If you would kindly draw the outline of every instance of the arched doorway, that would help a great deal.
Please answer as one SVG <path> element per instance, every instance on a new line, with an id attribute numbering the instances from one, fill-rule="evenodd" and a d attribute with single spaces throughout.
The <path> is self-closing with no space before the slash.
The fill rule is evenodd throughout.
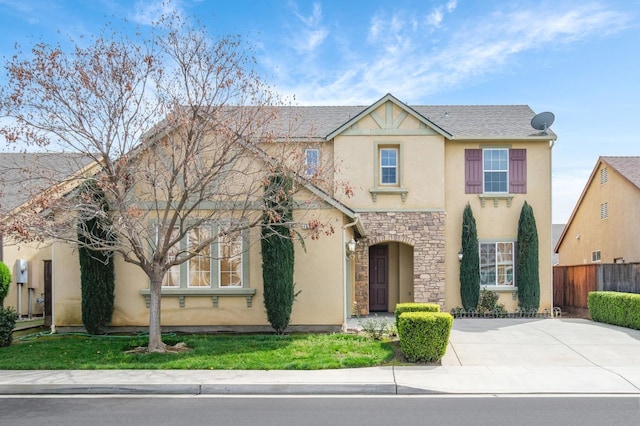
<path id="1" fill-rule="evenodd" d="M 414 302 L 413 293 L 414 269 L 413 261 L 414 251 L 413 246 L 392 240 L 369 246 L 368 267 L 369 285 L 368 290 L 369 312 L 393 312 L 397 303 Z"/>

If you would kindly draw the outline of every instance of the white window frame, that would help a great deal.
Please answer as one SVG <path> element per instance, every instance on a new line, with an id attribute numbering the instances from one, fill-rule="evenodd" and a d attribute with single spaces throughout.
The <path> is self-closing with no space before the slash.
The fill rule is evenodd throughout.
<path id="1" fill-rule="evenodd" d="M 239 284 L 235 285 L 230 285 L 222 286 L 222 276 L 223 272 L 234 272 L 232 271 L 222 271 L 222 262 L 225 257 L 223 257 L 223 248 L 225 243 L 221 242 L 219 238 L 217 242 L 218 252 L 217 265 L 218 263 L 218 272 L 217 287 L 222 289 L 233 288 L 242 288 L 244 284 L 244 261 L 243 256 L 245 249 L 244 236 L 243 238 L 242 232 L 238 232 L 238 234 L 234 240 L 235 241 L 229 242 L 234 245 L 239 239 L 240 247 L 239 253 L 229 258 L 230 260 L 235 258 L 239 259 L 238 268 L 240 280 Z"/>
<path id="2" fill-rule="evenodd" d="M 602 258 L 601 254 L 601 250 L 596 250 L 591 252 L 591 260 L 594 264 L 595 263 L 601 262 L 601 258 Z"/>
<path id="3" fill-rule="evenodd" d="M 211 288 L 213 284 L 212 280 L 213 276 L 213 267 L 212 250 L 213 248 L 211 242 L 208 247 L 209 255 L 204 259 L 208 259 L 209 263 L 208 279 L 209 283 L 208 285 L 193 285 L 191 280 L 192 276 L 192 272 L 191 269 L 192 265 L 192 261 L 205 257 L 199 254 L 190 259 L 186 263 L 186 284 L 187 288 L 201 289 L 204 288 Z M 190 229 L 186 236 L 186 245 L 190 250 L 190 234 L 193 230 L 203 228 L 208 230 L 209 234 L 207 238 L 211 238 L 213 230 L 210 225 L 202 225 L 195 228 Z"/>
<path id="4" fill-rule="evenodd" d="M 170 289 L 174 289 L 181 288 L 181 265 L 173 265 L 165 274 L 162 284 L 162 288 Z M 169 260 L 174 260 L 175 258 L 180 252 L 182 248 L 182 239 L 177 245 L 172 247 L 169 251 Z M 178 285 L 166 285 L 172 275 L 176 275 L 175 280 L 174 280 Z M 178 227 L 174 227 L 172 234 L 179 231 Z M 160 235 L 156 234 L 156 243 Z M 156 227 L 156 233 L 160 232 Z"/>
<path id="5" fill-rule="evenodd" d="M 509 148 L 482 148 L 482 166 L 483 170 L 482 174 L 483 184 L 483 193 L 488 194 L 505 194 L 509 192 Z M 487 190 L 487 173 L 497 173 L 504 174 L 505 177 L 504 182 L 505 185 L 504 190 L 492 191 Z M 487 158 L 487 155 L 491 152 L 495 152 L 497 151 L 506 153 L 506 163 L 504 169 L 500 168 L 491 168 L 487 167 L 487 161 L 491 161 L 493 163 L 492 159 Z M 489 164 L 490 166 L 493 164 Z"/>
<path id="6" fill-rule="evenodd" d="M 317 174 L 320 163 L 320 150 L 316 148 L 309 148 L 305 150 L 305 174 L 307 177 L 311 177 Z"/>
<path id="7" fill-rule="evenodd" d="M 399 147 L 384 146 L 380 146 L 379 149 L 379 169 L 380 173 L 379 180 L 379 185 L 384 186 L 395 186 L 399 185 Z M 384 154 L 382 153 L 387 152 L 394 152 L 395 162 L 393 165 L 387 165 L 383 164 L 383 160 Z M 394 170 L 394 176 L 395 178 L 393 182 L 384 182 L 385 177 L 384 170 Z"/>
<path id="8" fill-rule="evenodd" d="M 197 286 L 191 285 L 190 260 L 174 266 L 168 271 L 162 285 L 162 289 L 167 290 L 181 290 L 234 289 L 249 288 L 248 277 L 248 251 L 247 230 L 238 231 L 238 237 L 240 244 L 240 251 L 235 257 L 239 257 L 239 269 L 240 281 L 239 285 L 227 286 L 221 286 L 221 275 L 222 245 L 219 238 L 211 242 L 209 246 L 210 257 L 209 286 Z M 188 249 L 189 240 L 188 231 L 186 236 L 182 238 L 175 249 L 175 251 L 178 255 Z M 177 285 L 165 285 L 170 274 L 176 274 L 176 279 Z M 201 227 L 208 227 L 212 236 L 216 231 L 212 225 L 203 224 Z"/>
<path id="9" fill-rule="evenodd" d="M 516 262 L 515 241 L 502 241 L 479 241 L 480 278 L 480 284 L 482 288 L 499 289 L 512 289 L 516 287 L 516 276 L 515 272 Z M 509 260 L 500 259 L 498 248 L 502 244 L 507 244 L 511 245 L 511 259 Z M 483 245 L 494 245 L 494 259 L 483 263 Z M 495 267 L 492 273 L 493 279 L 492 283 L 487 283 L 484 277 L 483 265 L 486 267 L 491 266 Z M 511 277 L 510 283 L 506 284 L 500 284 L 499 279 L 503 276 L 507 278 Z M 503 267 L 504 271 L 499 270 Z"/>

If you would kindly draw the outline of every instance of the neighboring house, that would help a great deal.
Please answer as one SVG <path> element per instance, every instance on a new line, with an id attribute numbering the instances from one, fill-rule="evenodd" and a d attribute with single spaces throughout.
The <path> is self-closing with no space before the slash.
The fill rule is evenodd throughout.
<path id="1" fill-rule="evenodd" d="M 329 180 L 348 183 L 354 189 L 350 198 L 330 185 L 323 190 L 310 184 L 305 188 L 322 201 L 309 213 L 335 224 L 336 233 L 307 243 L 305 251 L 296 244 L 295 284 L 300 292 L 293 307 L 291 329 L 340 329 L 355 310 L 360 314 L 394 311 L 397 302 L 435 302 L 447 310 L 461 305 L 459 278 L 462 214 L 467 202 L 471 205 L 476 220 L 480 245 L 481 285 L 500 293 L 500 301 L 510 310 L 517 308 L 516 239 L 521 208 L 526 200 L 534 210 L 539 240 L 540 309 L 552 308 L 551 217 L 551 150 L 556 137 L 551 131 L 546 135 L 530 127 L 534 112 L 527 106 L 409 106 L 388 94 L 370 106 L 339 106 L 279 107 L 283 129 L 293 116 L 298 127 L 282 139 L 301 152 L 306 174 L 313 175 L 319 164 L 330 163 L 336 166 Z M 260 330 L 269 328 L 263 304 L 260 246 L 258 230 L 250 230 L 234 241 L 220 241 L 210 248 L 228 256 L 215 262 L 207 276 L 195 278 L 178 267 L 168 276 L 162 294 L 162 324 L 166 329 Z M 65 328 L 81 326 L 79 270 L 75 248 L 57 242 L 51 250 L 53 291 L 53 325 Z M 116 296 L 112 326 L 142 328 L 148 324 L 148 280 L 141 270 L 116 259 Z"/>
<path id="2" fill-rule="evenodd" d="M 84 172 L 90 161 L 83 155 L 64 153 L 0 153 L 0 216 L 9 215 L 18 210 L 32 208 L 30 202 L 36 194 L 46 194 L 53 186 L 60 186 L 75 181 L 75 177 Z M 51 322 L 52 290 L 52 266 L 53 252 L 51 242 L 44 241 L 17 244 L 13 238 L 2 236 L 0 231 L 0 259 L 10 268 L 12 275 L 12 283 L 4 305 L 16 308 L 21 317 L 45 314 L 47 324 Z"/>
<path id="3" fill-rule="evenodd" d="M 636 156 L 617 157 L 613 156 L 600 156 L 584 188 L 556 246 L 555 251 L 559 256 L 559 265 L 574 265 L 596 263 L 625 263 L 640 262 L 640 186 L 640 157 Z"/>

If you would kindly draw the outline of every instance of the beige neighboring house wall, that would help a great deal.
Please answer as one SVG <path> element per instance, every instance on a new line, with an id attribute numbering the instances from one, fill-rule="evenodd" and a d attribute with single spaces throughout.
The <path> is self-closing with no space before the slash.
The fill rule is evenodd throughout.
<path id="1" fill-rule="evenodd" d="M 626 157 L 603 156 L 598 159 L 555 249 L 559 256 L 559 265 L 574 265 L 595 263 L 640 262 L 640 179 L 640 157 Z"/>
<path id="2" fill-rule="evenodd" d="M 18 212 L 32 208 L 29 202 L 33 195 L 42 193 L 53 194 L 59 191 L 63 192 L 74 187 L 81 176 L 88 172 L 93 163 L 86 155 L 78 154 L 36 152 L 34 153 L 0 153 L 0 221 L 6 215 L 12 215 Z M 16 309 L 23 318 L 33 315 L 42 315 L 53 298 L 49 290 L 45 290 L 45 261 L 51 261 L 53 257 L 53 245 L 51 241 L 23 243 L 17 241 L 10 236 L 3 236 L 1 250 L 2 260 L 12 272 L 12 282 L 5 304 Z M 15 264 L 20 259 L 25 260 L 27 264 L 28 283 L 17 286 Z M 48 318 L 52 312 L 46 312 Z M 18 302 L 21 298 L 20 307 Z"/>
<path id="3" fill-rule="evenodd" d="M 551 235 L 551 150 L 556 137 L 554 133 L 542 134 L 529 125 L 535 114 L 528 106 L 408 106 L 388 93 L 372 105 L 350 106 L 281 107 L 280 121 L 273 127 L 291 130 L 274 143 L 264 147 L 264 151 L 290 149 L 297 153 L 290 158 L 305 162 L 306 149 L 318 149 L 320 164 L 331 166 L 331 171 L 305 184 L 300 200 L 315 198 L 312 209 L 295 212 L 300 232 L 308 235 L 301 225 L 316 217 L 333 225 L 335 233 L 305 242 L 306 250 L 296 242 L 295 284 L 300 293 L 293 307 L 291 326 L 301 329 L 339 330 L 353 313 L 393 312 L 399 302 L 435 302 L 446 310 L 460 306 L 459 259 L 462 213 L 467 203 L 471 205 L 477 224 L 480 243 L 486 246 L 515 243 L 520 212 L 525 200 L 533 207 L 538 231 L 541 294 L 540 309 L 552 308 Z M 216 288 L 196 289 L 162 289 L 162 325 L 168 328 L 190 330 L 269 330 L 264 306 L 259 233 L 257 228 L 247 235 L 247 286 L 237 291 L 220 291 Z M 53 264 L 53 324 L 63 329 L 81 327 L 80 284 L 77 254 L 72 246 L 56 243 L 47 250 Z M 526 155 L 518 164 L 526 184 L 514 193 L 510 188 L 489 195 L 485 190 L 468 192 L 467 151 L 484 153 L 484 149 Z M 112 326 L 144 329 L 148 323 L 147 299 L 149 283 L 143 272 L 116 256 L 116 297 Z M 500 301 L 510 310 L 517 308 L 515 258 L 512 252 L 511 264 L 506 270 L 503 264 L 490 267 L 505 272 L 511 281 L 487 287 L 500 292 Z M 347 253 L 346 245 L 352 239 L 356 242 L 355 253 Z M 287 126 L 293 116 L 298 126 L 293 129 Z M 352 190 L 345 193 L 345 183 Z"/>
<path id="4" fill-rule="evenodd" d="M 38 303 L 38 298 L 44 298 L 44 260 L 49 260 L 51 257 L 51 246 L 45 243 L 15 244 L 9 239 L 5 239 L 3 251 L 3 261 L 10 269 L 12 278 L 9 291 L 4 303 L 5 307 L 14 307 L 23 317 L 28 315 L 30 311 L 33 316 L 42 316 L 44 309 L 44 303 Z M 24 259 L 27 263 L 27 275 L 28 281 L 19 286 L 16 280 L 16 262 L 20 259 Z M 20 307 L 17 301 L 21 300 Z"/>

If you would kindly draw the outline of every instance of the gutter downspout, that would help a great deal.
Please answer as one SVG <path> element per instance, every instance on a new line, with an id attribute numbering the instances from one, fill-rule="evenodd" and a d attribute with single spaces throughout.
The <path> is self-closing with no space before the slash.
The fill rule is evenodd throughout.
<path id="1" fill-rule="evenodd" d="M 551 265 L 550 272 L 550 277 L 551 289 L 549 297 L 550 301 L 550 308 L 551 314 L 553 317 L 554 304 L 553 295 L 554 291 L 553 286 L 553 253 L 551 253 L 551 257 L 550 261 Z M 551 199 L 553 199 L 552 180 L 552 171 L 553 167 L 552 156 L 552 150 L 555 144 L 556 139 L 552 139 L 549 141 L 550 159 L 550 180 L 549 178 L 550 185 L 549 192 Z M 549 231 L 550 235 L 550 241 L 553 241 L 553 209 L 552 202 L 550 202 L 550 208 L 551 228 Z"/>
<path id="2" fill-rule="evenodd" d="M 347 305 L 348 299 L 348 295 L 347 258 L 346 247 L 347 243 L 346 236 L 346 229 L 355 226 L 359 223 L 359 218 L 356 214 L 353 221 L 347 224 L 342 227 L 342 252 L 343 274 L 343 317 L 342 331 L 346 333 L 348 330 L 347 319 L 348 321 L 348 309 Z"/>
<path id="3" fill-rule="evenodd" d="M 51 292 L 50 296 L 51 300 L 51 313 L 50 311 L 51 319 L 50 332 L 55 335 L 56 332 L 55 307 L 55 276 L 54 272 L 56 256 L 56 251 L 55 249 L 58 242 L 54 241 L 51 246 Z M 46 317 L 46 309 L 44 314 Z M 45 293 L 45 297 L 47 296 Z M 44 282 L 43 285 L 44 288 Z"/>

